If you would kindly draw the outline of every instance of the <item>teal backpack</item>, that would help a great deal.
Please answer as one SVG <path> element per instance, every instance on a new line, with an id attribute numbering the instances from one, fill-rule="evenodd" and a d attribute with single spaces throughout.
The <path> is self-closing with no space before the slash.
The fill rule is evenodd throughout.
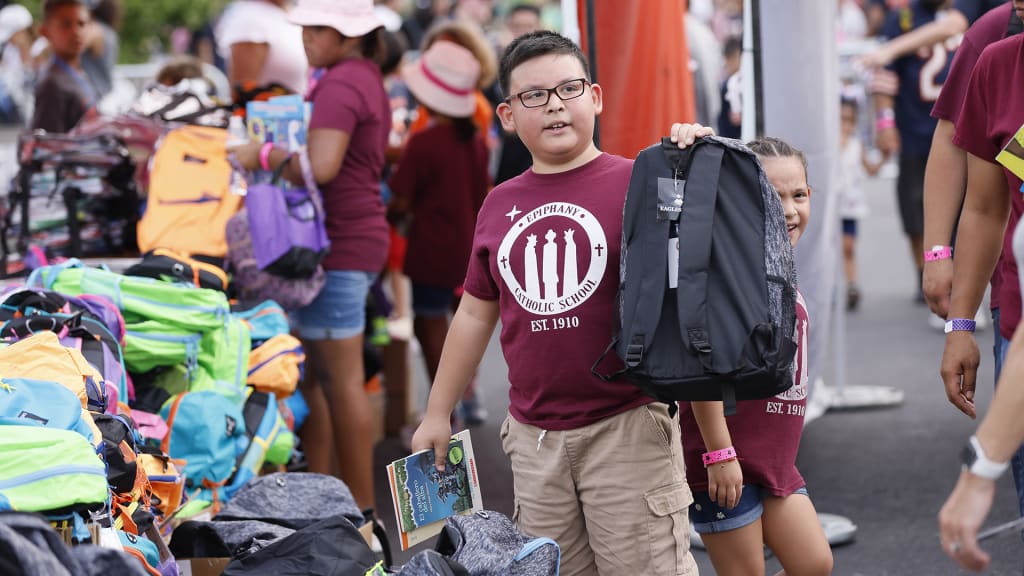
<path id="1" fill-rule="evenodd" d="M 98 446 L 101 438 L 97 438 L 95 426 L 76 394 L 62 385 L 51 381 L 22 378 L 5 378 L 0 381 L 0 425 L 37 426 L 76 432 L 94 446 Z"/>
<path id="2" fill-rule="evenodd" d="M 216 391 L 207 390 L 179 394 L 161 410 L 161 415 L 167 423 L 169 430 L 161 445 L 162 451 L 174 459 L 180 459 L 186 462 L 183 471 L 189 496 L 218 503 L 221 499 L 220 492 L 235 471 L 239 440 L 245 437 L 245 422 L 240 407 Z"/>
<path id="3" fill-rule="evenodd" d="M 230 499 L 236 492 L 259 474 L 267 457 L 269 450 L 276 442 L 278 437 L 287 429 L 279 413 L 277 400 L 274 394 L 261 392 L 248 387 L 248 396 L 242 410 L 245 423 L 245 437 L 239 438 L 235 472 L 224 491 L 226 499 Z"/>
<path id="4" fill-rule="evenodd" d="M 38 426 L 0 425 L 0 459 L 4 464 L 0 468 L 0 510 L 13 510 L 44 513 L 78 511 L 84 513 L 101 511 L 109 499 L 106 467 L 92 444 L 76 431 Z"/>
<path id="5" fill-rule="evenodd" d="M 232 308 L 232 316 L 241 319 L 248 327 L 251 335 L 251 339 L 254 344 L 262 342 L 280 334 L 286 334 L 291 331 L 287 314 L 282 307 L 272 300 L 267 300 L 251 308 L 245 309 Z"/>

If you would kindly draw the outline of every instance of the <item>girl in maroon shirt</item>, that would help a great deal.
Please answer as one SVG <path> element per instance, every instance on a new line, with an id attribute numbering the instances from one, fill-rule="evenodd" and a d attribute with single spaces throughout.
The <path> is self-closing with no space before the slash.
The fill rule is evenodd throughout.
<path id="1" fill-rule="evenodd" d="M 308 356 L 303 388 L 311 412 L 301 432 L 310 472 L 331 474 L 335 458 L 342 477 L 361 508 L 375 507 L 373 475 L 373 412 L 364 386 L 363 339 L 367 290 L 386 261 L 388 230 L 379 190 L 392 115 L 377 60 L 380 56 L 380 24 L 370 0 L 299 0 L 289 15 L 290 22 L 300 25 L 309 67 L 326 69 L 306 98 L 313 103 L 306 152 L 323 198 L 330 249 L 322 264 L 328 274 L 325 286 L 311 304 L 295 312 L 293 319 Z M 248 169 L 276 170 L 287 163 L 282 173 L 290 182 L 302 184 L 300 161 L 285 150 L 254 143 L 233 150 L 241 164 Z"/>
<path id="2" fill-rule="evenodd" d="M 448 313 L 454 309 L 457 289 L 464 281 L 472 247 L 476 217 L 488 189 L 488 155 L 485 144 L 472 119 L 476 107 L 475 90 L 481 67 L 470 51 L 452 42 L 439 39 L 417 61 L 402 69 L 403 78 L 418 102 L 429 113 L 431 125 L 411 137 L 390 183 L 394 196 L 389 208 L 389 218 L 395 221 L 411 217 L 404 271 L 412 282 L 414 332 L 421 345 L 431 382 L 435 375 L 448 329 Z"/>
<path id="3" fill-rule="evenodd" d="M 706 547 L 719 576 L 765 574 L 763 546 L 771 548 L 788 574 L 830 575 L 834 559 L 795 462 L 804 419 L 808 386 L 806 364 L 808 319 L 802 297 L 797 298 L 797 354 L 794 386 L 773 398 L 738 402 L 736 415 L 726 419 L 721 401 L 680 403 L 680 421 L 687 479 L 694 496 L 689 516 Z M 803 153 L 782 141 L 765 137 L 749 144 L 762 163 L 767 177 L 778 192 L 782 201 L 791 243 L 795 245 L 807 225 L 810 214 L 811 187 L 807 184 L 806 163 Z"/>

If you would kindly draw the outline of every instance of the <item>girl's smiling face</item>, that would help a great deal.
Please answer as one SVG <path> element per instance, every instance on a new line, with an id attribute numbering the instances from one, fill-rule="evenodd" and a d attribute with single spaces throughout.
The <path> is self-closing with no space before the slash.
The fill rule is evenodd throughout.
<path id="1" fill-rule="evenodd" d="M 800 158 L 795 156 L 764 157 L 760 159 L 768 179 L 776 189 L 782 202 L 788 232 L 791 243 L 794 247 L 806 228 L 810 215 L 810 198 L 812 190 L 807 183 L 806 171 Z"/>

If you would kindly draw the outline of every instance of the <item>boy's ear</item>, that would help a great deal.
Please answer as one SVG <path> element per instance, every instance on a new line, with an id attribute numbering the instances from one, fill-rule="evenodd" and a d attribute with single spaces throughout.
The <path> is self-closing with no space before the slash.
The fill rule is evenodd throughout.
<path id="1" fill-rule="evenodd" d="M 496 112 L 503 128 L 506 132 L 513 133 L 515 132 L 515 125 L 513 117 L 511 105 L 506 102 L 502 102 L 496 107 Z"/>
<path id="2" fill-rule="evenodd" d="M 595 83 L 590 86 L 591 97 L 593 98 L 595 116 L 601 114 L 603 107 L 603 92 L 601 86 Z"/>

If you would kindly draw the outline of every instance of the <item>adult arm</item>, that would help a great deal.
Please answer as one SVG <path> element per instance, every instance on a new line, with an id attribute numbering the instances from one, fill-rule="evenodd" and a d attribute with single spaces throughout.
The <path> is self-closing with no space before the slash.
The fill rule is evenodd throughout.
<path id="1" fill-rule="evenodd" d="M 724 412 L 723 401 L 695 401 L 690 404 L 706 448 L 710 453 L 733 446 Z M 741 494 L 743 481 L 741 468 L 736 458 L 728 462 L 713 464 L 707 468 L 709 497 L 721 506 L 731 509 L 737 505 Z"/>
<path id="2" fill-rule="evenodd" d="M 318 185 L 325 185 L 335 178 L 340 171 L 351 139 L 350 134 L 341 130 L 318 128 L 309 130 L 307 150 L 314 179 Z M 272 172 L 287 160 L 288 164 L 282 171 L 282 176 L 290 182 L 303 186 L 304 181 L 299 160 L 294 156 L 289 159 L 289 152 L 282 148 L 273 148 L 268 155 L 268 165 Z M 239 163 L 248 170 L 260 169 L 259 154 L 262 144 L 255 141 L 232 149 Z"/>
<path id="3" fill-rule="evenodd" d="M 924 246 L 949 245 L 964 198 L 967 177 L 967 157 L 965 152 L 953 144 L 954 124 L 948 120 L 939 119 L 933 137 L 924 178 Z M 925 297 L 932 312 L 943 318 L 947 316 L 953 277 L 953 263 L 951 259 L 943 259 L 924 263 L 922 284 Z"/>
<path id="4" fill-rule="evenodd" d="M 953 279 L 949 310 L 949 318 L 974 318 L 999 257 L 1010 206 L 1010 199 L 1004 174 L 998 165 L 967 153 L 967 190 L 957 236 L 957 256 L 954 261 Z M 976 417 L 974 397 L 980 355 L 973 333 L 964 331 L 955 331 L 947 334 L 940 371 L 949 401 L 971 418 Z"/>
<path id="5" fill-rule="evenodd" d="M 482 300 L 466 292 L 463 296 L 445 341 L 436 377 L 431 388 L 425 417 L 413 437 L 411 447 L 414 452 L 432 448 L 435 452 L 435 466 L 443 470 L 447 448 L 451 433 L 450 416 L 473 376 L 482 358 L 498 320 L 499 310 L 498 300 Z"/>
<path id="6" fill-rule="evenodd" d="M 969 22 L 963 13 L 955 9 L 949 9 L 945 18 L 935 20 L 891 39 L 861 58 L 861 63 L 869 67 L 878 68 L 886 66 L 900 57 L 910 54 L 923 47 L 932 46 L 967 30 Z"/>
<path id="7" fill-rule="evenodd" d="M 962 567 L 972 570 L 979 571 L 987 567 L 991 557 L 979 547 L 977 541 L 977 532 L 987 516 L 992 504 L 995 491 L 995 482 L 962 470 L 958 482 L 939 513 L 940 533 L 944 551 Z M 976 434 L 979 443 L 988 458 L 997 462 L 1008 462 L 1024 439 L 1024 419 L 1019 417 L 1024 408 L 1024 385 L 1020 385 L 1024 377 L 1024 331 L 1018 327 L 1010 344 L 1000 381 L 988 412 L 981 423 Z M 951 545 L 957 542 L 956 551 Z"/>
<path id="8" fill-rule="evenodd" d="M 248 84 L 259 85 L 262 74 L 269 52 L 269 43 L 238 42 L 231 45 L 228 75 L 232 87 Z"/>

